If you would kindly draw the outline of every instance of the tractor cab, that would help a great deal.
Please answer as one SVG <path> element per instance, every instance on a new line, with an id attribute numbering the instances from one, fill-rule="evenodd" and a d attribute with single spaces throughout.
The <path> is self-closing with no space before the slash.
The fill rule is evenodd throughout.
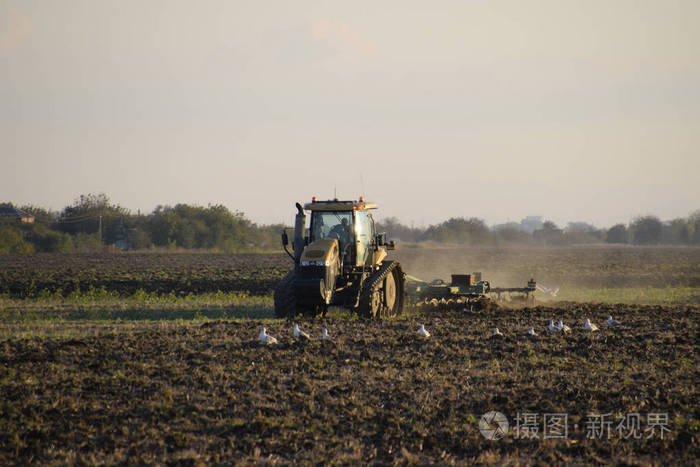
<path id="1" fill-rule="evenodd" d="M 313 201 L 304 206 L 305 210 L 311 211 L 310 225 L 308 242 L 309 246 L 320 240 L 337 240 L 341 259 L 345 266 L 360 267 L 373 264 L 374 246 L 378 245 L 374 220 L 370 210 L 378 208 L 375 203 L 365 203 L 361 198 L 360 201 Z"/>

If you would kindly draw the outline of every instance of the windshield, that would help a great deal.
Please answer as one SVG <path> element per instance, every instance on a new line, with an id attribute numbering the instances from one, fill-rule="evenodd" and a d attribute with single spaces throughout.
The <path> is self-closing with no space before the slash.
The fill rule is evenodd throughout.
<path id="1" fill-rule="evenodd" d="M 322 239 L 338 239 L 342 250 L 346 245 L 350 244 L 353 238 L 352 226 L 353 224 L 352 211 L 337 211 L 333 212 L 319 211 L 315 211 L 312 216 L 311 223 L 311 241 Z"/>

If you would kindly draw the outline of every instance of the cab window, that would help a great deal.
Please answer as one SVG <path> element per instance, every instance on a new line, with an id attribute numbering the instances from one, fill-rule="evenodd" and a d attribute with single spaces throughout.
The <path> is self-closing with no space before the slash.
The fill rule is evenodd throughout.
<path id="1" fill-rule="evenodd" d="M 311 226 L 311 241 L 322 239 L 338 239 L 342 251 L 346 245 L 353 243 L 352 220 L 352 211 L 339 211 L 335 212 L 331 211 L 316 211 L 312 213 Z"/>

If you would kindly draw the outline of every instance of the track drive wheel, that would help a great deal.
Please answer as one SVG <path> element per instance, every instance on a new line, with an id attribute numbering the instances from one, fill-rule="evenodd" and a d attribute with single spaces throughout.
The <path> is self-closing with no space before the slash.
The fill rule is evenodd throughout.
<path id="1" fill-rule="evenodd" d="M 359 310 L 358 310 L 361 315 L 371 319 L 381 319 L 400 314 L 403 308 L 404 296 L 404 287 L 405 279 L 399 263 L 391 261 L 385 261 L 379 269 L 365 281 L 365 289 L 361 294 Z"/>
<path id="2" fill-rule="evenodd" d="M 369 302 L 368 317 L 373 318 L 377 318 L 381 316 L 382 312 L 382 295 L 380 290 L 378 286 L 375 286 L 371 292 Z"/>

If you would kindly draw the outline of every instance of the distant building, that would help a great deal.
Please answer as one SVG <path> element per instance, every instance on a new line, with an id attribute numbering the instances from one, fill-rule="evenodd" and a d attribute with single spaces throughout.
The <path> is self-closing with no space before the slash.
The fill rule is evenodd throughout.
<path id="1" fill-rule="evenodd" d="M 22 210 L 9 205 L 2 205 L 0 208 L 0 219 L 13 219 L 18 222 L 29 223 L 35 223 L 35 217 L 28 213 Z"/>

